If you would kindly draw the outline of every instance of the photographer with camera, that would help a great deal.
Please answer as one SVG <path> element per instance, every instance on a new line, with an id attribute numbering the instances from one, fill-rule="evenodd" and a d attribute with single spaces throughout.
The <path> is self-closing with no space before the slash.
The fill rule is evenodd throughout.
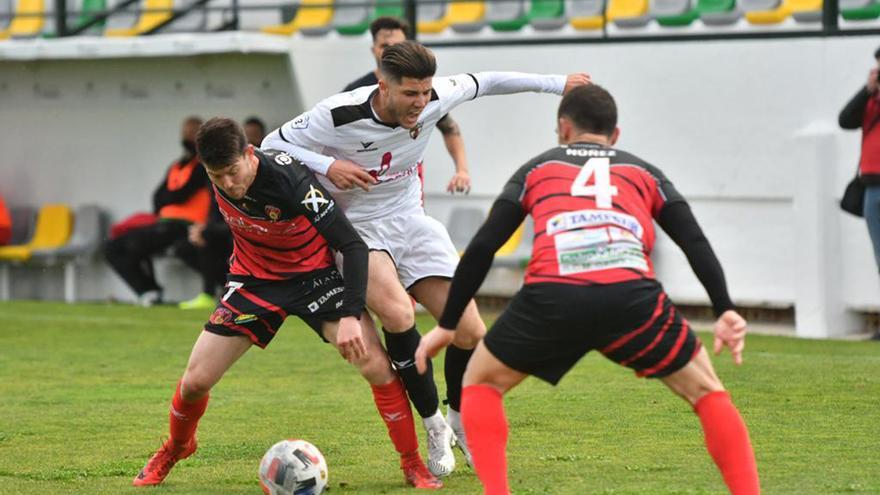
<path id="1" fill-rule="evenodd" d="M 876 262 L 880 270 L 880 124 L 880 100 L 878 76 L 880 72 L 880 48 L 873 54 L 877 64 L 869 71 L 867 82 L 847 104 L 839 114 L 839 126 L 844 129 L 862 129 L 861 155 L 856 177 L 848 186 L 841 204 L 842 208 L 851 213 L 864 216 L 872 243 Z M 880 330 L 872 336 L 872 340 L 880 340 Z"/>

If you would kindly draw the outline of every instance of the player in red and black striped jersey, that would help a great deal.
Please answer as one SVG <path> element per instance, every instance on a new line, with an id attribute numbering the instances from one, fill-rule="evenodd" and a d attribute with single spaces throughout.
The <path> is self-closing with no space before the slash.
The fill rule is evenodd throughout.
<path id="1" fill-rule="evenodd" d="M 489 217 L 473 239 L 458 265 L 439 326 L 423 337 L 417 356 L 418 366 L 452 340 L 460 316 L 486 276 L 495 254 L 529 214 L 536 224 L 533 252 L 521 289 L 478 346 L 463 377 L 462 416 L 476 470 L 488 495 L 509 494 L 505 454 L 507 429 L 501 396 L 531 374 L 555 385 L 587 352 L 595 349 L 613 361 L 635 370 L 639 376 L 659 378 L 674 392 L 689 402 L 699 417 L 709 451 L 732 494 L 759 494 L 757 469 L 746 426 L 713 369 L 707 353 L 655 278 L 650 255 L 655 239 L 655 221 L 685 253 L 695 273 L 708 292 L 716 315 L 714 351 L 728 345 L 736 363 L 740 364 L 747 324 L 733 309 L 719 263 L 686 202 L 660 170 L 637 157 L 612 147 L 618 138 L 616 105 L 610 94 L 599 86 L 586 86 L 572 90 L 560 103 L 558 118 L 559 146 L 534 158 L 515 173 L 493 205 Z"/>
<path id="2" fill-rule="evenodd" d="M 440 488 L 443 484 L 429 472 L 419 455 L 413 417 L 404 386 L 392 369 L 369 314 L 364 313 L 368 255 L 366 245 L 323 187 L 315 179 L 311 172 L 285 153 L 257 149 L 248 144 L 242 127 L 230 119 L 212 118 L 199 129 L 196 145 L 215 191 L 221 213 L 232 230 L 234 246 L 226 292 L 194 346 L 186 369 L 173 398 L 170 416 L 170 437 L 134 480 L 136 486 L 161 484 L 176 462 L 191 455 L 197 448 L 195 434 L 198 422 L 207 407 L 209 391 L 238 359 L 253 345 L 266 347 L 289 314 L 300 317 L 324 340 L 332 343 L 343 357 L 357 367 L 372 388 L 375 402 L 399 454 L 406 481 L 417 488 Z M 333 249 L 343 257 L 344 277 L 336 270 Z"/>

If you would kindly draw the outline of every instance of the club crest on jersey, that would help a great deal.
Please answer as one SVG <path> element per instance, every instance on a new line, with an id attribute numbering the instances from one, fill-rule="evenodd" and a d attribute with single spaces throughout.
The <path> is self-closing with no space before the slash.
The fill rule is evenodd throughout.
<path id="1" fill-rule="evenodd" d="M 323 206 L 330 202 L 326 199 L 321 191 L 317 189 L 312 185 L 310 185 L 310 189 L 301 202 L 307 209 L 313 212 L 318 213 Z"/>
<path id="2" fill-rule="evenodd" d="M 418 122 L 416 126 L 409 130 L 409 134 L 412 139 L 417 139 L 420 134 L 421 131 L 423 126 L 423 122 Z"/>
<path id="3" fill-rule="evenodd" d="M 280 216 L 281 212 L 280 208 L 270 205 L 266 205 L 264 209 L 266 216 L 272 221 L 277 221 Z"/>
<path id="4" fill-rule="evenodd" d="M 232 312 L 226 308 L 220 307 L 215 310 L 209 319 L 210 323 L 216 325 L 220 325 L 224 324 L 230 320 L 232 316 Z"/>
<path id="5" fill-rule="evenodd" d="M 275 162 L 279 164 L 280 165 L 289 165 L 293 162 L 293 158 L 287 154 L 285 153 L 280 153 L 275 156 Z"/>
<path id="6" fill-rule="evenodd" d="M 294 119 L 290 122 L 291 128 L 296 129 L 304 129 L 308 128 L 310 118 L 308 113 L 304 113 Z"/>

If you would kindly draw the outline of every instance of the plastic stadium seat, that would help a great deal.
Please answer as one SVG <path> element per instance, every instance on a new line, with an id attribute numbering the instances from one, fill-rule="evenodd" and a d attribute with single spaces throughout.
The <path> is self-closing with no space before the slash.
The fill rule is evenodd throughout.
<path id="1" fill-rule="evenodd" d="M 5 30 L 9 24 L 11 20 L 11 16 L 13 12 L 12 5 L 13 7 L 12 0 L 0 0 L 0 31 Z"/>
<path id="2" fill-rule="evenodd" d="M 161 28 L 160 32 L 164 33 L 177 32 L 198 32 L 205 31 L 207 27 L 207 13 L 203 5 L 192 7 L 195 2 L 192 0 L 174 0 L 174 8 L 177 10 L 186 10 L 186 13 L 176 19 L 168 25 Z M 210 1 L 208 5 L 213 5 Z"/>
<path id="3" fill-rule="evenodd" d="M 106 0 L 82 0 L 78 6 L 79 14 L 74 15 L 73 19 L 68 25 L 68 29 L 75 29 L 86 24 L 96 17 L 100 13 L 106 9 Z M 105 28 L 105 21 L 98 21 L 93 27 L 85 32 L 90 32 L 93 28 L 96 33 L 100 33 Z"/>
<path id="4" fill-rule="evenodd" d="M 559 29 L 567 23 L 567 18 L 565 12 L 565 4 L 564 0 L 532 0 L 530 9 L 527 15 L 528 22 L 535 30 L 552 30 Z"/>
<path id="5" fill-rule="evenodd" d="M 34 249 L 30 262 L 37 263 L 45 266 L 64 265 L 64 285 L 65 301 L 72 303 L 76 301 L 76 268 L 92 259 L 99 250 L 105 237 L 109 223 L 106 213 L 99 207 L 95 205 L 85 205 L 76 209 L 73 230 L 70 240 L 63 246 L 52 249 Z"/>
<path id="6" fill-rule="evenodd" d="M 455 248 L 460 252 L 464 250 L 485 219 L 485 215 L 482 209 L 474 207 L 454 207 L 451 211 L 447 228 L 449 234 Z"/>
<path id="7" fill-rule="evenodd" d="M 132 11 L 128 7 L 115 12 L 107 18 L 104 26 L 105 32 L 132 28 L 138 21 L 139 15 Z M 118 6 L 124 0 L 107 0 L 107 9 L 112 10 Z"/>
<path id="8" fill-rule="evenodd" d="M 822 0 L 784 0 L 773 9 L 746 11 L 745 16 L 750 23 L 763 25 L 770 24 L 777 24 L 782 22 L 790 16 L 793 16 L 798 22 L 815 22 L 821 20 L 822 14 Z"/>
<path id="9" fill-rule="evenodd" d="M 21 38 L 38 36 L 42 31 L 45 25 L 46 4 L 44 0 L 18 0 L 15 7 L 14 16 L 6 29 L 0 30 L 0 40 L 11 38 Z M 37 14 L 33 15 L 22 16 L 22 14 Z"/>
<path id="10" fill-rule="evenodd" d="M 705 24 L 711 26 L 727 25 L 736 23 L 741 16 L 741 12 L 737 7 L 736 0 L 697 0 L 697 10 L 700 20 Z"/>
<path id="11" fill-rule="evenodd" d="M 516 31 L 520 29 L 528 23 L 525 6 L 525 0 L 490 0 L 487 5 L 486 16 L 486 22 L 490 25 L 493 30 L 505 32 Z"/>
<path id="12" fill-rule="evenodd" d="M 317 34 L 322 31 L 329 31 L 330 27 L 330 23 L 333 17 L 333 9 L 327 6 L 327 0 L 302 0 L 293 19 L 285 24 L 263 27 L 262 32 L 270 34 L 285 35 L 291 35 L 299 31 L 302 31 Z"/>
<path id="13" fill-rule="evenodd" d="M 602 29 L 605 23 L 605 19 L 603 14 L 605 9 L 604 0 L 566 0 L 565 8 L 572 27 L 578 30 L 595 30 Z"/>
<path id="14" fill-rule="evenodd" d="M 369 15 L 369 9 L 367 9 L 368 16 L 359 23 L 344 25 L 333 21 L 333 25 L 339 34 L 348 35 L 360 35 L 368 31 L 370 23 L 377 17 L 389 17 L 404 18 L 404 12 L 401 0 L 378 0 L 374 11 Z M 363 2 L 351 2 L 354 3 L 365 3 Z M 348 9 L 353 7 L 345 7 Z"/>
<path id="15" fill-rule="evenodd" d="M 59 248 L 64 245 L 70 237 L 72 228 L 72 213 L 67 205 L 49 204 L 42 207 L 39 211 L 33 236 L 27 243 L 0 247 L 0 262 L 4 261 L 23 262 L 30 258 L 34 250 Z"/>
<path id="16" fill-rule="evenodd" d="M 455 2 L 451 3 L 447 12 L 447 16 L 449 24 L 454 31 L 465 33 L 479 31 L 485 25 L 486 5 L 484 1 L 476 1 L 472 2 Z"/>
<path id="17" fill-rule="evenodd" d="M 421 33 L 440 33 L 448 27 L 448 23 L 445 22 L 445 16 L 447 5 L 445 2 L 432 2 L 428 3 L 417 3 L 417 30 Z"/>
<path id="18" fill-rule="evenodd" d="M 652 15 L 660 25 L 669 27 L 684 26 L 691 24 L 699 15 L 698 11 L 694 5 L 693 0 L 650 0 L 650 11 Z"/>
<path id="19" fill-rule="evenodd" d="M 369 29 L 370 17 L 370 8 L 363 4 L 362 0 L 336 0 L 335 5 L 334 16 L 331 23 L 338 33 L 346 35 L 361 35 Z"/>
<path id="20" fill-rule="evenodd" d="M 133 27 L 129 28 L 108 28 L 105 32 L 105 36 L 110 37 L 126 37 L 135 36 L 150 32 L 169 20 L 172 16 L 173 0 L 143 0 L 142 4 L 142 8 L 152 11 L 141 13 L 137 21 Z"/>
<path id="21" fill-rule="evenodd" d="M 36 213 L 33 208 L 25 206 L 14 206 L 9 208 L 12 222 L 12 229 L 10 243 L 14 245 L 26 243 L 33 235 L 35 225 Z"/>
<path id="22" fill-rule="evenodd" d="M 625 28 L 642 27 L 648 24 L 650 20 L 650 15 L 648 15 L 648 0 L 609 0 L 606 13 L 608 21 L 614 23 L 616 26 Z"/>
<path id="23" fill-rule="evenodd" d="M 506 243 L 497 251 L 492 265 L 496 267 L 515 268 L 523 268 L 527 265 L 531 255 L 533 245 L 534 233 L 534 227 L 530 216 L 520 226 Z"/>
<path id="24" fill-rule="evenodd" d="M 839 6 L 842 17 L 847 20 L 872 20 L 880 16 L 880 2 L 869 0 L 840 0 Z"/>

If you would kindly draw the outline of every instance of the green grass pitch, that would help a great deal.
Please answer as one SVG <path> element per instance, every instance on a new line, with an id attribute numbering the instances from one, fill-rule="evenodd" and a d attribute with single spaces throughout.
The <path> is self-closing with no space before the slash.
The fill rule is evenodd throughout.
<path id="1" fill-rule="evenodd" d="M 162 487 L 142 489 L 130 487 L 131 480 L 166 434 L 169 399 L 206 314 L 166 308 L 14 302 L 0 305 L 0 494 L 258 494 L 257 463 L 268 446 L 285 437 L 300 437 L 315 443 L 327 457 L 332 493 L 387 494 L 413 493 L 404 486 L 395 455 L 372 402 L 369 388 L 351 367 L 301 323 L 291 318 L 267 350 L 252 349 L 216 387 L 199 431 L 200 450 L 177 466 Z M 514 494 L 664 494 L 725 493 L 724 485 L 705 450 L 697 417 L 658 382 L 639 379 L 596 354 L 588 356 L 555 388 L 530 378 L 505 399 L 510 426 L 509 461 Z M 713 362 L 750 427 L 765 494 L 880 493 L 880 342 L 805 341 L 779 337 L 749 336 L 744 367 L 735 368 L 726 354 Z M 446 481 L 445 493 L 480 493 L 474 471 L 463 466 Z M 437 360 L 438 385 L 443 393 L 442 360 Z M 427 330 L 433 321 L 420 316 L 420 328 Z"/>

